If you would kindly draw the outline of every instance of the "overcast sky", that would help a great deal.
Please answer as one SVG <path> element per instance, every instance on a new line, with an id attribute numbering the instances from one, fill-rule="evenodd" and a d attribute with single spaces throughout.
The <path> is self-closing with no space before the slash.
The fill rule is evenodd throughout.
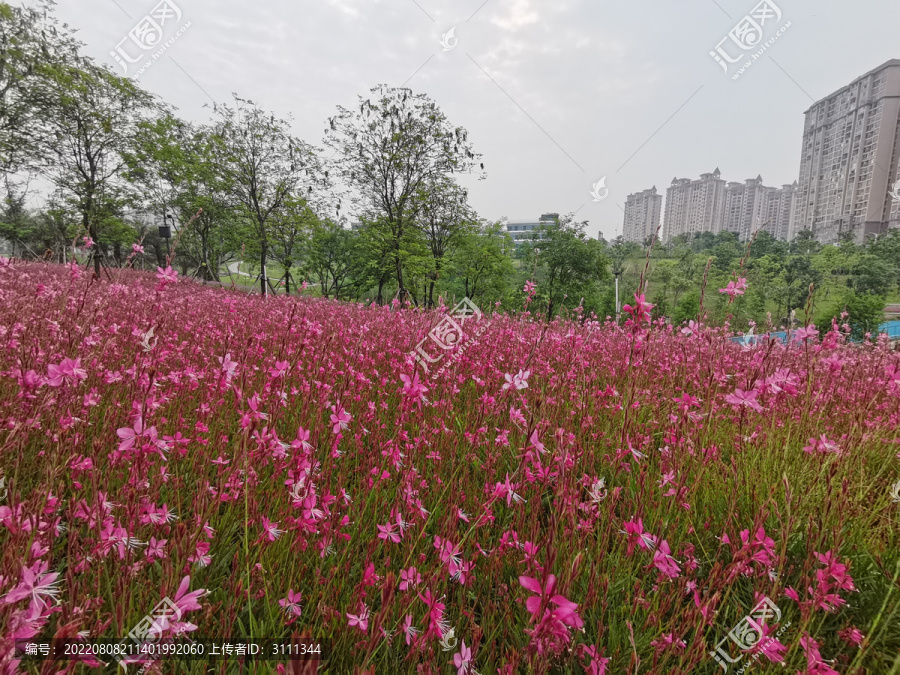
<path id="1" fill-rule="evenodd" d="M 166 40 L 183 31 L 161 57 L 139 77 L 141 84 L 175 107 L 184 119 L 201 122 L 210 118 L 204 104 L 228 100 L 233 91 L 282 116 L 292 115 L 296 135 L 320 148 L 326 121 L 338 104 L 350 107 L 375 84 L 404 85 L 433 97 L 453 124 L 466 127 L 476 150 L 482 154 L 488 178 L 469 184 L 471 203 L 484 218 L 529 218 L 551 211 L 590 221 L 589 234 L 611 238 L 621 233 L 625 196 L 655 185 L 662 194 L 675 176 L 694 178 L 719 166 L 723 179 L 740 181 L 761 175 L 767 185 L 779 186 L 797 179 L 804 110 L 816 101 L 891 58 L 900 58 L 900 4 L 894 0 L 774 0 L 775 7 L 757 5 L 758 0 L 260 0 L 171 0 L 182 13 L 161 25 Z M 119 43 L 160 0 L 58 0 L 57 16 L 77 29 L 89 55 L 123 72 L 110 55 L 117 45 L 135 59 L 139 55 L 134 42 Z M 774 41 L 751 67 L 734 79 L 736 68 L 773 37 Z M 743 57 L 726 72 L 709 53 L 718 47 L 730 58 Z M 735 33 L 742 46 L 727 36 L 742 22 L 751 29 Z M 742 21 L 750 14 L 763 34 L 760 43 L 753 24 Z M 598 189 L 593 197 L 592 186 L 604 177 L 607 190 Z"/>

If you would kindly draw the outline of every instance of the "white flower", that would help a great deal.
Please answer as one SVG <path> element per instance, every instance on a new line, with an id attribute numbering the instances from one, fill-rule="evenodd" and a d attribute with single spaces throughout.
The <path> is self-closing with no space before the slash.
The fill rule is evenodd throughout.
<path id="1" fill-rule="evenodd" d="M 158 339 L 154 339 L 154 328 L 152 325 L 146 333 L 142 334 L 141 346 L 145 352 L 149 352 L 157 343 Z M 151 339 L 153 339 L 152 345 L 151 343 Z"/>
<path id="2" fill-rule="evenodd" d="M 607 494 L 607 490 L 605 484 L 605 478 L 601 478 L 595 482 L 589 490 L 589 495 L 592 502 L 598 504 L 606 498 Z"/>
<path id="3" fill-rule="evenodd" d="M 530 375 L 530 371 L 525 371 L 519 370 L 515 376 L 513 376 L 507 373 L 504 375 L 506 382 L 501 389 L 505 390 L 513 386 L 518 390 L 528 388 L 528 383 L 527 381 Z"/>
<path id="4" fill-rule="evenodd" d="M 900 503 L 900 481 L 899 481 L 893 485 L 890 494 L 894 503 Z"/>
<path id="5" fill-rule="evenodd" d="M 455 635 L 455 631 L 452 627 L 444 631 L 440 644 L 443 651 L 450 651 L 455 649 L 458 641 Z M 441 627 L 443 631 L 443 626 L 441 626 Z"/>

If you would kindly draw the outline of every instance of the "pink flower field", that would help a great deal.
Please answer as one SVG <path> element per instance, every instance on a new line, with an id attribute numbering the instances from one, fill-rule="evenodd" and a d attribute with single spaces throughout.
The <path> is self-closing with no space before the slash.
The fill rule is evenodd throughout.
<path id="1" fill-rule="evenodd" d="M 283 296 L 263 298 L 179 279 L 175 274 L 111 270 L 98 281 L 75 267 L 3 261 L 0 271 L 0 672 L 114 672 L 112 658 L 41 661 L 16 650 L 16 640 L 124 638 L 166 597 L 174 612 L 150 633 L 183 641 L 229 637 L 322 639 L 326 649 L 315 661 L 158 660 L 144 672 L 515 673 L 733 673 L 785 668 L 798 673 L 900 673 L 900 356 L 885 344 L 852 345 L 841 326 L 824 336 L 802 327 L 784 344 L 763 339 L 749 348 L 728 340 L 724 329 L 654 325 L 642 296 L 625 308 L 622 325 L 576 314 L 552 321 L 491 306 L 463 323 L 466 344 L 424 373 L 411 354 L 451 307 L 431 312 Z"/>

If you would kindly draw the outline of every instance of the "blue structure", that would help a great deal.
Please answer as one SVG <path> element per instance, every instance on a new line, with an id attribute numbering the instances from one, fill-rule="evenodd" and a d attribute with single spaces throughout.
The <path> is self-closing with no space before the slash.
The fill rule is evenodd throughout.
<path id="1" fill-rule="evenodd" d="M 759 335 L 745 336 L 736 336 L 731 338 L 732 341 L 738 343 L 749 346 L 755 345 L 760 337 L 768 336 L 776 339 L 783 344 L 787 342 L 787 332 L 782 331 Z M 883 323 L 879 326 L 878 333 L 886 333 L 891 340 L 900 339 L 900 320 L 896 320 Z"/>

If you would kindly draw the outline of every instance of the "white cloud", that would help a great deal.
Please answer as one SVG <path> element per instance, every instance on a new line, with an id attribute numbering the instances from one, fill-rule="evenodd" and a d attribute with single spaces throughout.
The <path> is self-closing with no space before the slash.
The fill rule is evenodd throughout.
<path id="1" fill-rule="evenodd" d="M 504 3 L 497 3 L 501 12 L 493 11 L 490 22 L 504 30 L 511 31 L 516 31 L 524 26 L 538 22 L 539 16 L 537 12 L 531 5 L 531 0 L 508 0 Z"/>

